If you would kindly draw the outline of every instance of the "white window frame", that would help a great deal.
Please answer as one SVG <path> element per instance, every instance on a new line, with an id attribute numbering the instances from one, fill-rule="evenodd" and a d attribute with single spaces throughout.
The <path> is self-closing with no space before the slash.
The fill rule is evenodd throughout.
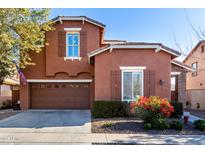
<path id="1" fill-rule="evenodd" d="M 192 70 L 193 69 L 192 73 L 192 77 L 194 77 L 198 75 L 197 69 L 198 69 L 198 62 L 196 61 L 197 62 L 193 62 L 191 65 Z M 196 68 L 193 68 L 194 64 L 196 67 Z"/>
<path id="2" fill-rule="evenodd" d="M 80 32 L 78 31 L 71 31 L 67 30 L 66 33 L 66 57 L 64 57 L 64 60 L 69 59 L 73 60 L 76 59 L 81 60 L 80 53 Z M 68 35 L 71 34 L 78 34 L 78 56 L 74 57 L 76 56 L 69 56 L 68 53 L 68 46 L 69 48 L 68 39 Z"/>
<path id="3" fill-rule="evenodd" d="M 142 87 L 141 92 L 143 97 L 144 93 L 144 69 L 146 69 L 146 67 L 138 66 L 140 67 L 120 67 L 121 71 L 121 100 L 124 101 L 133 101 L 133 99 L 129 100 L 125 100 L 124 97 L 124 92 L 123 94 L 124 88 L 124 72 L 132 72 L 130 73 L 136 72 L 140 72 L 142 75 Z M 132 78 L 132 97 L 133 95 L 133 76 Z"/>
<path id="4" fill-rule="evenodd" d="M 180 75 L 182 73 L 180 72 L 171 72 L 171 75 Z"/>
<path id="5" fill-rule="evenodd" d="M 64 28 L 65 31 L 69 31 L 73 32 L 74 30 L 74 32 L 79 31 L 81 31 L 81 28 Z"/>

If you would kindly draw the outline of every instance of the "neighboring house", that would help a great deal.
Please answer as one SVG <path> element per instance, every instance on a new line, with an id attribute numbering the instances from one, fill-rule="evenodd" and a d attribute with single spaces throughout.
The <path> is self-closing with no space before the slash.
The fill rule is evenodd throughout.
<path id="1" fill-rule="evenodd" d="M 87 17 L 83 16 L 60 16 L 54 19 L 53 18 L 55 30 L 46 32 L 46 39 L 50 43 L 38 54 L 32 52 L 31 57 L 36 64 L 35 66 L 29 66 L 23 71 L 29 83 L 25 85 L 21 84 L 20 97 L 22 109 L 90 109 L 94 100 L 116 100 L 131 101 L 140 96 L 146 96 L 155 95 L 171 99 L 171 76 L 172 66 L 171 61 L 180 55 L 180 53 L 159 43 L 129 42 L 122 40 L 104 40 L 105 25 Z"/>
<path id="2" fill-rule="evenodd" d="M 7 100 L 12 101 L 17 101 L 15 100 L 19 99 L 18 96 L 18 94 L 16 94 L 16 91 L 18 91 L 17 93 L 19 92 L 19 81 L 16 79 L 11 79 L 7 78 L 9 79 L 5 79 L 3 83 L 3 84 L 0 85 L 0 103 L 2 103 L 2 102 Z"/>
<path id="3" fill-rule="evenodd" d="M 192 66 L 192 67 L 194 71 L 187 74 L 187 82 L 186 87 L 187 85 L 188 98 L 188 102 L 192 103 L 191 104 L 191 107 L 195 109 L 205 109 L 205 41 L 200 41 L 192 50 L 185 59 L 184 62 L 184 63 L 189 65 Z"/>

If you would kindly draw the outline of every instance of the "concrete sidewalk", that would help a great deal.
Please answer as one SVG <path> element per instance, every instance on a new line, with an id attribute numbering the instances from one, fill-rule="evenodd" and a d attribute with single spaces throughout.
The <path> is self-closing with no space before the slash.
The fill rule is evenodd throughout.
<path id="1" fill-rule="evenodd" d="M 193 122 L 197 120 L 204 120 L 204 119 L 197 116 L 191 115 L 189 117 L 189 121 L 192 122 Z"/>
<path id="2" fill-rule="evenodd" d="M 181 145 L 188 144 L 194 144 L 194 145 L 198 144 L 205 145 L 205 135 L 158 135 L 136 134 L 84 134 L 78 134 L 58 133 L 0 133 L 0 144 L 70 144 L 123 144 L 137 144 L 135 145 L 145 144 L 149 145 L 151 144 L 155 144 L 159 145 L 164 144 L 172 144 L 176 145 L 181 144 Z"/>

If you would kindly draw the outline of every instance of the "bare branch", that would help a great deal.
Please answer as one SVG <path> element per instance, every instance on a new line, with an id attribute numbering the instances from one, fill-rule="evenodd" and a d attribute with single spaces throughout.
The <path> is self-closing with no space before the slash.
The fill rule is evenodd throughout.
<path id="1" fill-rule="evenodd" d="M 175 35 L 174 33 L 173 35 L 174 41 L 179 50 L 181 54 L 185 55 L 183 51 L 179 42 L 177 42 Z"/>
<path id="2" fill-rule="evenodd" d="M 199 25 L 199 30 L 201 35 L 205 38 L 205 31 L 201 29 L 201 27 Z"/>
<path id="3" fill-rule="evenodd" d="M 195 29 L 195 28 L 191 22 L 188 16 L 186 9 L 184 9 L 185 15 L 186 18 L 190 26 L 195 33 L 196 38 L 200 41 L 203 40 L 203 39 L 197 29 Z"/>
<path id="4" fill-rule="evenodd" d="M 184 52 L 181 47 L 181 44 L 178 42 L 177 41 L 174 33 L 173 36 L 173 37 L 176 45 L 178 49 L 183 56 L 187 56 L 189 54 L 185 52 Z M 202 58 L 191 55 L 190 58 L 192 58 L 200 60 L 205 60 L 204 58 Z M 188 48 L 188 45 L 183 45 L 186 46 L 187 51 L 191 51 L 192 50 Z"/>

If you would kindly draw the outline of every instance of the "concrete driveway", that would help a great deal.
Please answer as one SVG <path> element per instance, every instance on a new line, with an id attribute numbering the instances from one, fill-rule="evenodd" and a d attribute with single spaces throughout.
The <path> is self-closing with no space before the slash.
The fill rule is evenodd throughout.
<path id="1" fill-rule="evenodd" d="M 20 132 L 41 133 L 41 132 L 50 133 L 54 132 L 55 133 L 87 133 L 91 133 L 91 117 L 90 110 L 27 110 L 29 111 L 22 112 L 18 114 L 2 120 L 0 120 L 0 133 L 16 132 Z"/>

